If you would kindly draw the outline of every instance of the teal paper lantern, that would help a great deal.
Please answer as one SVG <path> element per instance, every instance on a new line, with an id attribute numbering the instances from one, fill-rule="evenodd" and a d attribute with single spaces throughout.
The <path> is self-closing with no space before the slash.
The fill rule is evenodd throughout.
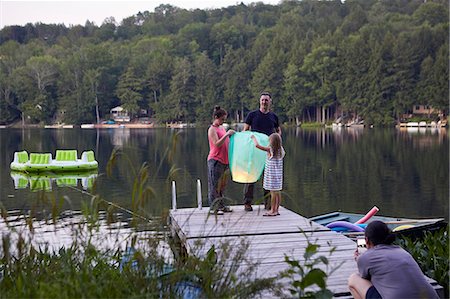
<path id="1" fill-rule="evenodd" d="M 242 132 L 238 132 L 232 135 L 230 139 L 229 150 L 229 159 L 231 175 L 234 182 L 243 183 L 254 183 L 259 179 L 264 169 L 267 152 L 266 152 L 257 148 L 250 136 L 254 135 L 261 146 L 269 146 L 269 137 L 262 133 L 247 131 Z"/>

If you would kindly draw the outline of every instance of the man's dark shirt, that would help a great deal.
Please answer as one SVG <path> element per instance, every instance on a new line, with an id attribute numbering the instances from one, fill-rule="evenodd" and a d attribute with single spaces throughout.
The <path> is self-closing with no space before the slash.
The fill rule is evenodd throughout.
<path id="1" fill-rule="evenodd" d="M 276 131 L 279 126 L 279 122 L 278 118 L 276 114 L 270 111 L 266 114 L 261 112 L 260 110 L 254 110 L 249 113 L 246 118 L 245 121 L 246 124 L 250 125 L 252 131 L 263 133 L 269 136 Z"/>

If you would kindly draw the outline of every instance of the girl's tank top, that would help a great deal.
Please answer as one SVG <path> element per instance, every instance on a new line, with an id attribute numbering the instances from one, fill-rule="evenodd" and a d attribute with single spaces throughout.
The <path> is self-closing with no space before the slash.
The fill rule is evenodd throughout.
<path id="1" fill-rule="evenodd" d="M 228 137 L 220 147 L 215 146 L 211 140 L 209 140 L 210 151 L 207 160 L 213 159 L 227 165 L 229 164 L 228 155 L 229 139 Z M 221 126 L 218 127 L 212 126 L 216 131 L 218 136 L 218 139 L 221 139 L 226 133 L 225 129 Z"/>

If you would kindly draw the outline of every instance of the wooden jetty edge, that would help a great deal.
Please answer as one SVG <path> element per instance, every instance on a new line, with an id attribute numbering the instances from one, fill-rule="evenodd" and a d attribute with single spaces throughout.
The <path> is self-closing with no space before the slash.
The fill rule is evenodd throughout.
<path id="1" fill-rule="evenodd" d="M 357 265 L 353 258 L 353 254 L 357 244 L 350 239 L 289 210 L 280 206 L 280 216 L 274 217 L 263 217 L 264 210 L 263 206 L 253 205 L 253 212 L 245 212 L 242 205 L 231 206 L 234 212 L 221 215 L 214 215 L 209 213 L 209 208 L 202 208 L 200 195 L 198 208 L 176 209 L 176 199 L 173 198 L 174 207 L 169 214 L 169 225 L 173 235 L 178 237 L 187 253 L 202 258 L 213 244 L 216 250 L 220 250 L 222 244 L 238 245 L 243 241 L 249 245 L 244 256 L 257 264 L 256 275 L 260 278 L 276 276 L 280 271 L 288 269 L 288 265 L 285 261 L 285 255 L 300 261 L 304 260 L 303 256 L 308 240 L 314 244 L 320 245 L 319 253 L 326 256 L 329 260 L 329 267 L 341 266 L 327 278 L 327 286 L 337 298 L 352 298 L 347 286 L 347 280 L 351 273 L 357 272 Z M 442 298 L 443 294 L 443 288 L 430 278 L 429 280 Z M 264 294 L 264 299 L 275 295 Z M 336 248 L 330 256 L 329 253 L 333 247 Z M 320 265 L 322 269 L 326 271 L 325 265 Z"/>

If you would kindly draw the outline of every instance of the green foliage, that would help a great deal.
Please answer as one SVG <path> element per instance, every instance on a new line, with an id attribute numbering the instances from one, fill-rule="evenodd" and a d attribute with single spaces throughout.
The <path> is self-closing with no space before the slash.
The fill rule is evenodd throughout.
<path id="1" fill-rule="evenodd" d="M 332 298 L 333 294 L 327 287 L 327 278 L 343 264 L 341 264 L 330 268 L 329 262 L 327 257 L 323 255 L 317 255 L 321 246 L 310 241 L 310 239 L 304 231 L 303 233 L 307 241 L 307 245 L 303 257 L 305 259 L 301 261 L 285 256 L 285 262 L 289 265 L 289 269 L 282 273 L 281 277 L 290 279 L 290 286 L 289 290 L 291 295 L 296 298 Z M 334 252 L 335 247 L 332 247 L 329 252 L 329 256 Z"/>
<path id="2" fill-rule="evenodd" d="M 148 107 L 148 104 L 146 105 L 142 103 L 143 99 L 141 92 L 143 89 L 143 82 L 137 76 L 133 68 L 129 68 L 120 78 L 118 84 L 116 93 L 121 102 L 123 108 L 130 112 L 134 115 L 138 114 L 139 108 L 143 108 Z"/>
<path id="3" fill-rule="evenodd" d="M 257 108 L 255 100 L 261 90 L 270 90 L 274 96 L 273 107 L 283 121 L 287 119 L 292 122 L 317 121 L 324 123 L 345 115 L 365 119 L 365 124 L 390 125 L 410 111 L 413 104 L 430 105 L 448 114 L 448 5 L 442 1 L 412 1 L 405 3 L 398 1 L 284 1 L 276 6 L 259 3 L 241 4 L 213 10 L 188 10 L 165 4 L 156 7 L 153 12 L 145 11 L 126 18 L 118 26 L 114 19 L 108 19 L 99 28 L 89 21 L 83 26 L 72 26 L 39 24 L 22 26 L 7 26 L 0 31 L 0 122 L 11 122 L 21 117 L 28 122 L 64 122 L 78 123 L 98 121 L 109 113 L 110 109 L 122 103 L 131 113 L 141 108 L 150 110 L 153 117 L 160 121 L 205 122 L 210 119 L 211 110 L 216 103 L 223 106 L 236 121 L 242 121 L 248 111 Z M 338 106 L 343 115 L 336 115 Z"/>
<path id="4" fill-rule="evenodd" d="M 417 262 L 424 273 L 426 275 L 436 280 L 444 288 L 445 298 L 448 298 L 449 294 L 449 226 L 433 232 L 426 231 L 423 237 L 419 239 L 412 239 L 407 237 L 403 237 L 398 241 L 401 246 L 410 253 Z"/>
<path id="5" fill-rule="evenodd" d="M 253 298 L 259 295 L 264 291 L 269 290 L 279 295 L 280 287 L 276 282 L 275 277 L 267 278 L 256 278 L 255 273 L 257 265 L 246 257 L 246 253 L 248 248 L 248 244 L 243 241 L 237 244 L 222 243 L 217 249 L 213 246 L 209 249 L 204 257 L 200 258 L 191 255 L 177 265 L 176 270 L 169 274 L 167 278 L 177 282 L 188 281 L 192 284 L 200 288 L 202 292 L 201 298 Z"/>
<path id="6" fill-rule="evenodd" d="M 315 128 L 322 127 L 323 125 L 322 123 L 318 122 L 304 122 L 306 123 L 302 123 L 302 128 Z"/>
<path id="7" fill-rule="evenodd" d="M 127 264 L 122 270 L 118 267 L 123 257 L 121 251 L 103 251 L 97 248 L 91 243 L 79 243 L 75 240 L 70 248 L 62 248 L 55 252 L 47 248 L 34 248 L 28 240 L 19 237 L 16 245 L 12 240 L 11 236 L 4 234 L 3 239 L 3 250 L 9 249 L 4 245 L 22 248 L 15 258 L 8 258 L 4 254 L 0 264 L 0 270 L 3 276 L 0 282 L 1 298 L 21 297 L 50 298 L 66 298 L 87 297 L 91 298 L 108 297 L 135 297 L 141 294 L 151 297 L 162 295 L 171 297 L 173 293 L 170 289 L 160 283 L 159 273 L 162 273 L 164 264 L 163 260 L 155 255 L 155 245 L 149 244 L 148 251 L 135 253 L 136 259 L 136 267 Z M 147 269 L 149 264 L 153 266 L 153 272 L 140 270 Z"/>

